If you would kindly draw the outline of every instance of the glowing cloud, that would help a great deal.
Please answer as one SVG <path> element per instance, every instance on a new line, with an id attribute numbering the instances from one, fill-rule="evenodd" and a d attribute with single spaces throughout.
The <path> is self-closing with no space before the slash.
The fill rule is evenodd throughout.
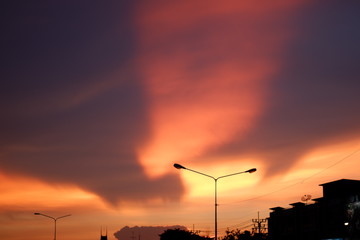
<path id="1" fill-rule="evenodd" d="M 33 209 L 60 208 L 64 206 L 71 208 L 85 207 L 86 205 L 100 208 L 104 208 L 105 206 L 99 197 L 93 194 L 84 191 L 74 186 L 59 186 L 61 185 L 53 186 L 49 185 L 37 180 L 23 177 L 0 174 L 0 211 L 12 209 L 13 210 L 26 209 L 24 210 Z"/>
<path id="2" fill-rule="evenodd" d="M 139 10 L 138 35 L 140 42 L 140 59 L 138 64 L 144 79 L 144 83 L 149 95 L 150 121 L 151 133 L 148 142 L 139 149 L 139 158 L 148 175 L 157 176 L 167 172 L 171 163 L 178 160 L 188 160 L 231 141 L 235 135 L 239 138 L 253 127 L 259 114 L 264 110 L 264 97 L 268 94 L 265 89 L 274 73 L 278 71 L 281 62 L 275 55 L 280 53 L 292 33 L 281 25 L 276 24 L 286 19 L 286 12 L 294 8 L 295 4 L 267 4 L 254 7 L 254 5 L 236 1 L 226 4 L 210 0 L 205 7 L 178 0 L 176 3 L 159 5 L 148 4 Z M 283 13 L 279 14 L 280 9 Z"/>

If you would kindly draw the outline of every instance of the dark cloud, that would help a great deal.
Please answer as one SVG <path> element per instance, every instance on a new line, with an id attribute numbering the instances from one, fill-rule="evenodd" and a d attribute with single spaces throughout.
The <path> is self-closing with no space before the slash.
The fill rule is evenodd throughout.
<path id="1" fill-rule="evenodd" d="M 1 72 L 2 86 L 0 90 L 0 105 L 1 109 L 0 132 L 1 169 L 6 172 L 29 175 L 49 182 L 75 184 L 98 195 L 108 201 L 114 203 L 121 201 L 146 201 L 154 198 L 177 199 L 183 190 L 180 181 L 175 175 L 167 175 L 157 179 L 148 179 L 137 161 L 135 150 L 148 136 L 148 123 L 146 97 L 136 72 L 129 64 L 134 56 L 135 44 L 132 31 L 132 7 L 129 3 L 114 1 L 98 4 L 85 1 L 50 3 L 46 1 L 31 4 L 24 1 L 4 4 L 2 19 L 3 36 L 1 42 L 2 55 L 1 60 L 3 67 Z"/>
<path id="2" fill-rule="evenodd" d="M 359 66 L 360 56 L 360 26 L 359 3 L 354 1 L 349 4 L 345 4 L 335 1 L 330 1 L 325 4 L 312 4 L 306 7 L 294 17 L 293 28 L 298 34 L 291 44 L 283 58 L 285 63 L 281 71 L 273 79 L 268 100 L 267 109 L 256 123 L 256 127 L 244 138 L 237 140 L 219 150 L 220 154 L 231 153 L 243 154 L 246 156 L 259 157 L 266 162 L 268 174 L 278 174 L 289 169 L 299 158 L 314 148 L 331 143 L 338 143 L 360 136 L 360 114 L 359 110 L 360 96 L 360 70 Z"/>
<path id="3" fill-rule="evenodd" d="M 0 108 L 2 112 L 0 122 L 0 166 L 3 171 L 24 174 L 54 183 L 64 183 L 75 184 L 98 195 L 110 202 L 135 200 L 144 201 L 155 198 L 177 199 L 183 191 L 179 178 L 173 175 L 166 175 L 157 179 L 148 179 L 139 163 L 134 151 L 149 138 L 149 125 L 147 99 L 138 71 L 131 61 L 136 57 L 137 43 L 134 32 L 132 3 L 121 1 L 95 3 L 87 1 L 63 1 L 56 3 L 41 1 L 35 3 L 10 1 L 2 4 L 0 9 L 2 37 L 0 41 L 1 59 L 1 69 Z M 238 139 L 210 154 L 241 154 L 263 159 L 268 167 L 268 172 L 279 173 L 288 169 L 302 156 L 315 147 L 334 142 L 344 141 L 360 134 L 359 91 L 360 24 L 359 3 L 353 0 L 346 4 L 328 0 L 325 4 L 309 3 L 285 25 L 291 27 L 297 35 L 289 45 L 284 46 L 283 69 L 272 79 L 265 111 L 252 131 L 244 138 Z M 203 58 L 201 69 L 214 62 L 211 58 Z M 258 20 L 259 29 L 248 28 L 249 32 L 263 30 Z M 221 53 L 228 48 L 220 48 L 218 56 L 229 56 Z M 155 52 L 164 46 L 159 44 Z M 196 49 L 200 46 L 188 45 Z"/>

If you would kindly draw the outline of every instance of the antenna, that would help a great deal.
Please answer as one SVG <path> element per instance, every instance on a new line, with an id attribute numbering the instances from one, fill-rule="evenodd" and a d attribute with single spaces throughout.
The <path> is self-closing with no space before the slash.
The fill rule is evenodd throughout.
<path id="1" fill-rule="evenodd" d="M 310 195 L 304 195 L 301 197 L 301 201 L 305 202 L 305 205 L 307 205 L 308 201 L 311 200 L 312 196 Z"/>
<path id="2" fill-rule="evenodd" d="M 107 226 L 105 228 L 106 235 L 103 235 L 103 228 L 101 225 L 100 230 L 100 240 L 107 240 L 108 239 L 107 236 L 108 235 Z"/>

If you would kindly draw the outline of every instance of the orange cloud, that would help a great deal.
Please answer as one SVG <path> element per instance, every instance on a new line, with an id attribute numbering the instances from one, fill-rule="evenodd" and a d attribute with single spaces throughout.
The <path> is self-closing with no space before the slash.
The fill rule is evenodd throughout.
<path id="1" fill-rule="evenodd" d="M 104 205 L 100 199 L 95 195 L 84 191 L 74 186 L 52 186 L 31 178 L 7 175 L 0 173 L 0 211 L 16 210 L 43 209 L 62 208 L 60 207 L 75 208 L 89 206 L 100 208 L 104 208 Z"/>
<path id="2" fill-rule="evenodd" d="M 137 151 L 141 162 L 149 176 L 157 176 L 166 172 L 171 162 L 188 160 L 230 141 L 235 135 L 239 138 L 252 128 L 257 118 L 262 112 L 265 105 L 266 87 L 270 79 L 281 65 L 281 60 L 277 57 L 288 39 L 293 33 L 282 24 L 286 19 L 287 13 L 300 3 L 289 3 L 279 1 L 274 4 L 262 4 L 257 7 L 252 4 L 234 1 L 227 5 L 213 0 L 206 3 L 177 1 L 160 5 L 147 5 L 139 9 L 138 19 L 138 34 L 140 49 L 139 68 L 144 79 L 144 83 L 149 95 L 150 121 L 152 134 L 149 140 Z"/>

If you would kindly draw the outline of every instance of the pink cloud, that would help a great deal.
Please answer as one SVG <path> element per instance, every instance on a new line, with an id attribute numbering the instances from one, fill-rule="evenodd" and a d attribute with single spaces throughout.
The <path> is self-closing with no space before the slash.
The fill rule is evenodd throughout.
<path id="1" fill-rule="evenodd" d="M 227 4 L 211 1 L 206 3 L 180 1 L 169 4 L 141 6 L 138 16 L 138 34 L 140 49 L 139 68 L 143 77 L 145 86 L 149 94 L 151 136 L 146 144 L 139 149 L 140 160 L 150 175 L 162 174 L 171 162 L 195 157 L 232 140 L 235 134 L 238 138 L 251 129 L 265 106 L 264 98 L 267 94 L 266 88 L 271 78 L 278 70 L 282 63 L 279 57 L 284 46 L 293 33 L 283 22 L 289 17 L 287 12 L 293 10 L 299 3 L 285 4 L 278 2 L 272 6 L 267 4 L 256 7 L 252 4 L 234 2 Z M 150 165 L 157 164 L 156 172 Z"/>

